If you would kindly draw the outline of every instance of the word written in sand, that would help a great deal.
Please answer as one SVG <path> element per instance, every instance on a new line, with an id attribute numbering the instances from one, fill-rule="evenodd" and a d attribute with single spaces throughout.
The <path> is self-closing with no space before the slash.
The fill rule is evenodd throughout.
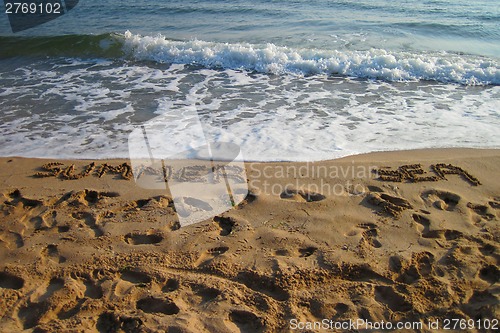
<path id="1" fill-rule="evenodd" d="M 160 168 L 154 168 L 150 166 L 141 165 L 133 170 L 134 175 L 136 175 L 136 179 L 149 175 L 156 176 L 158 181 L 165 182 L 163 181 L 175 180 L 181 182 L 195 182 L 208 183 L 219 182 L 223 179 L 231 179 L 238 183 L 245 183 L 246 179 L 243 177 L 244 171 L 241 167 L 237 166 L 224 165 L 214 164 L 213 166 L 199 165 L 195 165 L 182 167 L 176 170 L 169 166 L 163 166 Z"/>
<path id="2" fill-rule="evenodd" d="M 117 166 L 110 165 L 106 163 L 98 165 L 94 162 L 91 163 L 85 166 L 83 171 L 77 174 L 76 172 L 74 163 L 67 167 L 65 164 L 58 162 L 51 162 L 40 167 L 45 171 L 43 172 L 37 172 L 32 176 L 41 178 L 48 177 L 54 177 L 66 180 L 74 180 L 83 178 L 92 175 L 98 176 L 99 178 L 103 177 L 106 173 L 119 174 L 123 179 L 128 180 L 132 179 L 132 168 L 128 163 L 124 163 Z"/>
<path id="3" fill-rule="evenodd" d="M 481 185 L 480 181 L 469 173 L 460 167 L 450 164 L 438 163 L 430 166 L 431 170 L 436 174 L 431 176 L 421 176 L 426 173 L 422 168 L 421 164 L 402 165 L 396 170 L 390 170 L 390 168 L 373 170 L 378 174 L 380 180 L 384 181 L 401 182 L 405 181 L 416 182 L 447 180 L 445 175 L 460 175 L 465 180 L 474 186 Z"/>
<path id="4" fill-rule="evenodd" d="M 152 176 L 156 177 L 158 182 L 163 182 L 171 180 L 175 180 L 181 182 L 198 182 L 207 183 L 220 182 L 222 177 L 225 179 L 231 179 L 239 183 L 243 183 L 247 180 L 242 176 L 244 170 L 238 166 L 216 165 L 208 167 L 200 165 L 186 166 L 175 170 L 170 166 L 163 166 L 160 168 L 155 168 L 141 165 L 133 170 L 129 164 L 125 163 L 115 166 L 106 163 L 99 165 L 93 162 L 85 166 L 82 172 L 77 173 L 74 164 L 68 166 L 59 162 L 52 162 L 41 166 L 42 172 L 36 172 L 33 176 L 38 178 L 53 177 L 59 178 L 65 180 L 74 180 L 83 178 L 92 175 L 102 178 L 106 173 L 119 174 L 124 180 L 131 180 L 135 174 L 137 179 L 147 176 Z"/>

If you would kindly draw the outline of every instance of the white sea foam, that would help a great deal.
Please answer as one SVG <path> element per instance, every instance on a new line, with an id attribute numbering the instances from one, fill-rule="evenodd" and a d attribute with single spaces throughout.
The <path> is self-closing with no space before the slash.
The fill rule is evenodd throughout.
<path id="1" fill-rule="evenodd" d="M 185 41 L 172 41 L 161 35 L 155 36 L 141 36 L 127 31 L 124 35 L 124 49 L 137 59 L 180 64 L 195 64 L 209 68 L 242 69 L 264 73 L 309 75 L 322 74 L 330 75 L 335 74 L 364 78 L 380 79 L 390 81 L 405 81 L 426 80 L 473 85 L 500 84 L 500 65 L 497 60 L 468 55 L 460 55 L 443 52 L 426 53 L 392 52 L 381 49 L 373 49 L 366 51 L 299 49 L 278 46 L 273 44 L 257 45 L 246 43 L 220 43 L 197 40 Z"/>
<path id="2" fill-rule="evenodd" d="M 7 77 L 13 84 L 11 88 L 0 88 L 0 108 L 4 111 L 0 117 L 0 156 L 13 155 L 62 158 L 99 158 L 128 157 L 128 135 L 136 125 L 154 122 L 167 128 L 167 137 L 158 139 L 174 154 L 189 149 L 193 138 L 190 129 L 190 118 L 184 116 L 187 111 L 197 110 L 207 139 L 213 141 L 229 140 L 239 145 L 246 160 L 272 161 L 283 160 L 307 161 L 326 159 L 373 151 L 441 147 L 500 147 L 500 138 L 497 134 L 500 127 L 500 86 L 483 86 L 477 87 L 421 81 L 396 83 L 384 81 L 355 80 L 345 77 L 271 75 L 234 69 L 219 70 L 178 65 L 149 67 L 141 64 L 110 64 L 106 62 L 90 61 L 86 64 L 76 60 L 74 63 L 50 64 L 51 69 L 26 68 Z"/>

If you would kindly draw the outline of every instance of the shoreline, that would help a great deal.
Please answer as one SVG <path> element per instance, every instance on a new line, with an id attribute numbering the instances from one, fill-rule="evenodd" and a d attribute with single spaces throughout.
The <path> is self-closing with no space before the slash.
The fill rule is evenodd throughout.
<path id="1" fill-rule="evenodd" d="M 390 150 L 384 150 L 353 154 L 335 158 L 308 161 L 294 160 L 271 160 L 267 161 L 251 160 L 244 160 L 245 163 L 318 163 L 339 161 L 352 158 L 356 160 L 364 157 L 368 157 L 380 155 L 384 155 L 401 154 L 405 156 L 408 154 L 416 153 L 424 157 L 428 155 L 429 152 L 444 152 L 446 156 L 453 153 L 469 153 L 476 157 L 478 153 L 473 152 L 486 152 L 488 155 L 500 150 L 500 147 L 439 147 L 437 148 L 420 148 L 412 149 Z M 130 160 L 130 157 L 95 158 L 69 158 L 35 157 L 12 155 L 7 155 L 3 156 L 0 156 L 0 160 L 16 158 L 17 159 L 24 159 L 60 161 L 123 161 Z M 201 158 L 200 161 L 204 161 Z"/>
<path id="2" fill-rule="evenodd" d="M 187 226 L 179 225 L 178 210 L 169 191 L 143 188 L 111 171 L 100 176 L 93 173 L 79 179 L 71 180 L 53 176 L 42 178 L 33 177 L 43 164 L 58 161 L 66 167 L 75 164 L 75 174 L 82 172 L 89 163 L 119 165 L 127 160 L 64 160 L 0 157 L 0 208 L 3 214 L 0 232 L 0 297 L 5 300 L 0 306 L 0 330 L 7 332 L 38 329 L 56 332 L 78 329 L 94 332 L 130 327 L 137 331 L 166 330 L 209 332 L 253 331 L 258 332 L 292 332 L 292 323 L 312 323 L 327 319 L 338 323 L 363 318 L 372 322 L 421 322 L 423 332 L 432 332 L 428 322 L 447 318 L 492 320 L 500 316 L 498 285 L 500 193 L 500 149 L 426 149 L 410 151 L 379 152 L 326 161 L 244 163 L 250 194 L 228 211 Z M 470 332 L 481 332 L 476 326 Z"/>

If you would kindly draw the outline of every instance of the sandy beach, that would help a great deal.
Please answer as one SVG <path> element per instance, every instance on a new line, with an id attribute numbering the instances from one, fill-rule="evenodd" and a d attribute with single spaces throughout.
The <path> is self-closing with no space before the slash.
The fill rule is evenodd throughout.
<path id="1" fill-rule="evenodd" d="M 245 163 L 250 193 L 243 202 L 232 209 L 211 219 L 181 228 L 169 192 L 139 188 L 122 165 L 127 160 L 49 160 L 12 157 L 0 159 L 0 208 L 2 213 L 0 230 L 0 332 L 276 332 L 357 331 L 340 325 L 353 321 L 373 324 L 392 323 L 392 329 L 375 331 L 437 332 L 446 328 L 447 320 L 458 319 L 471 332 L 487 332 L 486 325 L 500 327 L 499 282 L 500 150 L 458 149 L 424 150 L 374 153 L 315 163 Z M 396 328 L 397 323 L 405 325 L 406 329 Z M 104 164 L 112 166 L 100 173 Z M 358 332 L 370 328 L 360 325 Z"/>

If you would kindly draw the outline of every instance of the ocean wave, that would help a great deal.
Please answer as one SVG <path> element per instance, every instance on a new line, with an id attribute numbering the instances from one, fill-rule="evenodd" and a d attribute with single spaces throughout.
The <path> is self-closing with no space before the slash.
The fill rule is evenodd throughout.
<path id="1" fill-rule="evenodd" d="M 434 81 L 467 85 L 500 85 L 500 65 L 497 59 L 464 54 L 455 54 L 443 52 L 402 52 L 379 49 L 371 49 L 366 51 L 346 50 L 334 50 L 295 48 L 272 44 L 226 43 L 197 40 L 181 41 L 169 39 L 163 35 L 149 36 L 142 36 L 128 31 L 123 34 L 77 35 L 26 37 L 0 37 L 0 58 L 43 56 L 59 57 L 120 59 L 136 61 L 151 61 L 161 63 L 171 63 L 201 66 L 212 69 L 234 69 L 273 74 L 288 74 L 304 76 L 317 75 L 337 75 L 368 79 L 375 79 L 393 82 L 418 81 Z"/>
<path id="2" fill-rule="evenodd" d="M 139 60 L 145 60 L 168 63 L 194 64 L 210 68 L 239 69 L 274 74 L 287 74 L 310 75 L 324 74 L 329 75 L 340 75 L 390 81 L 415 81 L 424 80 L 471 85 L 500 85 L 500 66 L 496 60 L 476 56 L 445 53 L 426 53 L 392 52 L 381 49 L 373 49 L 366 51 L 347 51 L 291 48 L 271 44 L 259 45 L 244 43 L 220 43 L 197 40 L 185 41 L 172 41 L 161 35 L 153 36 L 141 36 L 127 31 L 124 35 L 124 48 L 128 54 Z"/>

